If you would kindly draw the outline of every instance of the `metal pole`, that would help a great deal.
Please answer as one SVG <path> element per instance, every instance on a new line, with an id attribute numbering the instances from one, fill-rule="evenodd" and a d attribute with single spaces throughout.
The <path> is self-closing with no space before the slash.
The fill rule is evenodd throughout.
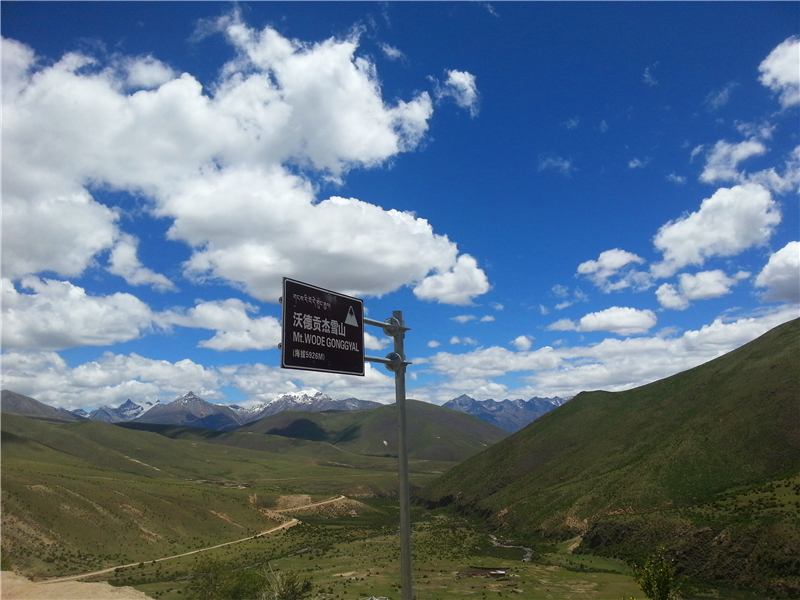
<path id="1" fill-rule="evenodd" d="M 413 600 L 412 563 L 409 480 L 408 475 L 408 458 L 406 442 L 406 398 L 405 377 L 406 367 L 404 349 L 404 343 L 405 329 L 401 311 L 393 311 L 393 316 L 402 328 L 394 334 L 394 352 L 400 356 L 401 363 L 395 373 L 396 395 L 396 401 L 398 413 L 398 429 L 399 489 L 400 517 L 401 573 L 402 600 Z"/>

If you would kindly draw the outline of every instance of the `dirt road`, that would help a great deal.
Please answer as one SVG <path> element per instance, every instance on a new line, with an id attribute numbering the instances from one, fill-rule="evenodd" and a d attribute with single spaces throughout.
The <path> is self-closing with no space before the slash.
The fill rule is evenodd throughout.
<path id="1" fill-rule="evenodd" d="M 298 519 L 291 519 L 282 524 L 255 535 L 205 548 L 167 557 L 144 561 L 149 564 L 152 562 L 159 562 L 173 559 L 194 554 L 230 545 L 235 544 L 291 527 L 300 523 Z M 112 572 L 116 569 L 121 568 L 134 567 L 140 564 L 142 561 L 112 567 L 97 571 L 76 575 L 45 580 L 39 583 L 45 585 L 73 581 L 80 579 Z M 5 600 L 5 595 L 2 599 Z"/>
<path id="2" fill-rule="evenodd" d="M 340 496 L 326 500 L 314 503 L 304 505 L 281 509 L 275 509 L 271 512 L 283 513 L 288 512 L 292 512 L 311 508 L 333 503 L 341 501 L 346 499 L 346 496 L 340 494 Z"/>

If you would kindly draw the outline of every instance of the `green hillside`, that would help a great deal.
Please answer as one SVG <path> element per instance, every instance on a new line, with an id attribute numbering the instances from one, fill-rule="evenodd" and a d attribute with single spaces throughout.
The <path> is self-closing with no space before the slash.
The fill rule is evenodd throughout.
<path id="1" fill-rule="evenodd" d="M 261 433 L 329 443 L 348 452 L 368 456 L 397 456 L 398 444 L 396 405 L 392 404 L 365 410 L 319 413 L 312 413 L 297 411 L 285 411 L 246 425 L 237 429 L 237 433 Z M 469 415 L 415 400 L 407 400 L 407 445 L 410 459 L 459 462 L 478 453 L 508 436 L 507 432 Z"/>
<path id="2" fill-rule="evenodd" d="M 2 551 L 4 563 L 33 576 L 67 574 L 175 554 L 245 537 L 273 527 L 283 518 L 269 512 L 280 496 L 300 492 L 322 500 L 337 495 L 389 495 L 396 493 L 397 459 L 359 456 L 326 443 L 255 434 L 219 434 L 237 439 L 244 446 L 252 439 L 252 448 L 208 442 L 203 437 L 219 433 L 172 426 L 172 433 L 185 440 L 90 420 L 68 423 L 4 413 L 2 421 Z M 410 462 L 412 480 L 419 486 L 453 463 Z"/>
<path id="3" fill-rule="evenodd" d="M 517 535 L 586 536 L 581 549 L 601 553 L 608 550 L 629 558 L 667 541 L 690 556 L 695 549 L 685 541 L 686 533 L 707 529 L 697 540 L 713 533 L 722 541 L 747 536 L 749 551 L 732 542 L 732 548 L 749 560 L 764 556 L 753 536 L 778 536 L 784 551 L 794 552 L 799 538 L 796 477 L 800 469 L 800 320 L 795 320 L 726 355 L 691 370 L 639 388 L 619 393 L 584 392 L 514 435 L 450 471 L 418 494 L 419 500 L 434 505 L 448 504 L 483 515 L 494 525 Z M 788 566 L 774 568 L 768 584 L 754 576 L 741 581 L 742 565 L 729 559 L 723 570 L 712 565 L 685 564 L 684 568 L 701 576 L 751 585 L 800 585 L 800 552 L 796 552 Z M 764 526 L 747 527 L 736 507 L 772 481 L 792 492 L 774 511 L 749 513 L 756 521 L 764 517 Z"/>
<path id="4" fill-rule="evenodd" d="M 193 443 L 212 444 L 280 455 L 287 460 L 298 460 L 323 464 L 336 464 L 359 468 L 382 469 L 396 470 L 396 461 L 389 461 L 382 457 L 369 457 L 351 453 L 325 442 L 274 435 L 265 435 L 252 432 L 232 431 L 220 431 L 184 426 L 130 422 L 116 424 L 117 427 L 128 430 L 154 433 L 167 438 Z"/>
<path id="5" fill-rule="evenodd" d="M 10 413 L 55 420 L 60 421 L 80 421 L 84 418 L 75 415 L 64 409 L 52 407 L 42 403 L 34 399 L 9 390 L 3 390 L 0 394 L 0 410 L 4 413 Z"/>

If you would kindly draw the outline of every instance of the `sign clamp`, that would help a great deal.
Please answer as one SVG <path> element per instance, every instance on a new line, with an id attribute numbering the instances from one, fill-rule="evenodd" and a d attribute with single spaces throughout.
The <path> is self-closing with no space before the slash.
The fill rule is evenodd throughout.
<path id="1" fill-rule="evenodd" d="M 368 362 L 380 363 L 384 364 L 389 371 L 396 372 L 402 366 L 404 367 L 413 363 L 405 361 L 403 354 L 396 351 L 388 354 L 385 358 L 366 356 L 363 359 Z M 364 317 L 363 322 L 368 325 L 381 327 L 386 335 L 390 337 L 394 337 L 401 332 L 409 331 L 411 329 L 402 325 L 396 317 L 392 317 L 382 322 Z"/>

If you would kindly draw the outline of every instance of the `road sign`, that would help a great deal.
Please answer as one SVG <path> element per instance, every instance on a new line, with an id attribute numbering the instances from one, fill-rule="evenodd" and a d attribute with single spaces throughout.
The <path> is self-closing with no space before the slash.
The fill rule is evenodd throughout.
<path id="1" fill-rule="evenodd" d="M 363 301 L 358 299 L 284 277 L 282 305 L 283 318 L 281 356 L 281 366 L 285 368 L 357 375 L 365 375 Z"/>

